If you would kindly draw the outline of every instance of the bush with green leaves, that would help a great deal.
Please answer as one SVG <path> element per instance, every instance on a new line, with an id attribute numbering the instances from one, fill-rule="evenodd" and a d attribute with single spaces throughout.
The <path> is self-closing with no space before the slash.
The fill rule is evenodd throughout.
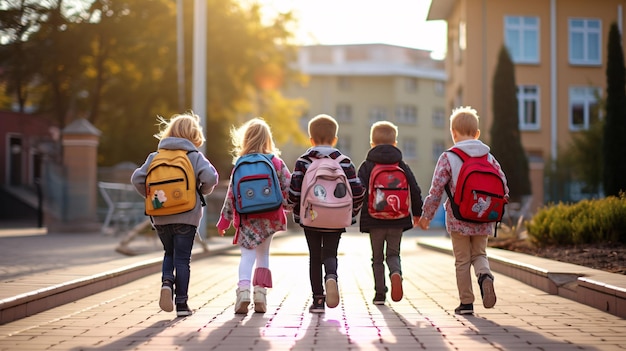
<path id="1" fill-rule="evenodd" d="M 626 196 L 623 192 L 619 197 L 611 197 L 595 200 L 585 200 L 572 204 L 560 203 L 543 207 L 531 220 L 526 223 L 527 232 L 531 240 L 538 246 L 581 244 L 615 242 L 626 243 Z"/>

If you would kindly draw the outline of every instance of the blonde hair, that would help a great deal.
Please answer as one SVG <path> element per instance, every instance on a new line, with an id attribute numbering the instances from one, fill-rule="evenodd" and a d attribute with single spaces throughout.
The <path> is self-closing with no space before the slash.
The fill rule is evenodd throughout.
<path id="1" fill-rule="evenodd" d="M 191 112 L 180 114 L 176 114 L 171 117 L 169 121 L 161 116 L 157 116 L 158 124 L 160 132 L 154 135 L 154 137 L 160 140 L 169 137 L 175 137 L 187 139 L 193 143 L 197 147 L 202 146 L 205 141 L 205 139 L 199 116 Z"/>
<path id="2" fill-rule="evenodd" d="M 337 135 L 338 124 L 334 118 L 328 115 L 324 114 L 320 114 L 311 119 L 308 124 L 308 133 L 310 138 L 318 145 L 329 145 L 333 143 Z"/>
<path id="3" fill-rule="evenodd" d="M 475 137 L 478 132 L 479 128 L 479 117 L 476 110 L 469 106 L 464 107 L 459 107 L 453 110 L 450 119 L 450 129 L 456 131 L 459 135 Z"/>
<path id="4" fill-rule="evenodd" d="M 373 124 L 370 129 L 370 143 L 374 145 L 388 144 L 391 145 L 395 144 L 398 132 L 398 129 L 396 125 L 388 121 L 378 121 Z"/>
<path id="5" fill-rule="evenodd" d="M 232 127 L 230 134 L 232 143 L 234 147 L 233 153 L 235 154 L 233 161 L 234 162 L 241 156 L 252 153 L 259 153 L 280 155 L 280 151 L 275 145 L 269 125 L 261 118 L 257 117 L 248 121 L 238 128 Z"/>

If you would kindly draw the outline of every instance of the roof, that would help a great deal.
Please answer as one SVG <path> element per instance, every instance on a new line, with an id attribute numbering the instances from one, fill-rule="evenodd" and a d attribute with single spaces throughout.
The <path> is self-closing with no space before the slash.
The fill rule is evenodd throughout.
<path id="1" fill-rule="evenodd" d="M 456 2 L 456 0 L 432 0 L 426 20 L 447 20 L 448 16 L 449 16 L 452 9 Z"/>

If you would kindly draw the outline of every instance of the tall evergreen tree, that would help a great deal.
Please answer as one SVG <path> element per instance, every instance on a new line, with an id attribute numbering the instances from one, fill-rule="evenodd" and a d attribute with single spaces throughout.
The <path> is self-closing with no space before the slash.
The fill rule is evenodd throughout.
<path id="1" fill-rule="evenodd" d="M 618 195 L 620 191 L 626 191 L 626 153 L 623 151 L 626 150 L 626 71 L 624 63 L 624 58 L 619 29 L 617 23 L 612 23 L 609 33 L 608 44 L 608 54 L 606 75 L 607 79 L 606 116 L 604 127 L 604 141 L 603 145 L 604 163 L 604 173 L 603 175 L 605 196 Z"/>
<path id="2" fill-rule="evenodd" d="M 514 66 L 507 49 L 503 46 L 500 50 L 496 69 L 493 79 L 493 121 L 490 133 L 490 139 L 491 152 L 499 161 L 506 175 L 512 201 L 519 202 L 523 196 L 531 194 L 528 160 L 522 147 L 520 135 Z"/>

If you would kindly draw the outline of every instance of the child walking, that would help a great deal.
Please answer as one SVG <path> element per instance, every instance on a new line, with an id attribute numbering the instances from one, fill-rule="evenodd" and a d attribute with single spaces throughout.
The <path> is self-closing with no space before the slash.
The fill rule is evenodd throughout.
<path id="1" fill-rule="evenodd" d="M 162 310 L 168 312 L 173 311 L 173 305 L 175 301 L 177 316 L 187 316 L 193 313 L 188 304 L 188 291 L 190 279 L 190 269 L 191 253 L 194 241 L 203 213 L 200 198 L 193 209 L 182 213 L 151 217 L 153 225 L 162 243 L 164 250 L 164 256 L 162 266 L 161 286 L 159 305 Z M 161 117 L 158 118 L 161 131 L 154 136 L 159 139 L 158 150 L 185 150 L 193 168 L 200 195 L 196 194 L 197 198 L 211 193 L 218 181 L 218 174 L 215 168 L 203 154 L 196 149 L 204 144 L 205 140 L 198 116 L 192 113 L 174 115 L 169 121 Z M 131 177 L 131 182 L 142 196 L 147 197 L 146 178 L 150 164 L 159 151 L 149 153 L 143 165 L 135 170 Z"/>
<path id="2" fill-rule="evenodd" d="M 240 246 L 241 256 L 239 267 L 239 279 L 236 291 L 235 314 L 247 314 L 249 305 L 251 301 L 250 286 L 253 285 L 253 299 L 255 312 L 265 313 L 267 309 L 266 295 L 268 288 L 272 288 L 272 278 L 269 266 L 269 250 L 272 237 L 275 232 L 287 230 L 285 209 L 287 204 L 287 192 L 291 179 L 291 175 L 283 160 L 279 158 L 280 150 L 275 146 L 269 125 L 262 118 L 254 118 L 237 129 L 231 130 L 231 140 L 234 146 L 235 157 L 234 161 L 243 156 L 256 153 L 265 155 L 270 158 L 278 176 L 282 198 L 282 203 L 277 209 L 267 212 L 248 214 L 239 214 L 236 209 L 232 174 L 217 226 L 219 235 L 223 235 L 233 222 L 236 232 L 232 243 Z M 253 276 L 252 271 L 256 260 L 256 266 Z"/>
<path id="3" fill-rule="evenodd" d="M 352 224 L 356 223 L 356 216 L 361 209 L 364 193 L 364 188 L 356 173 L 356 168 L 349 158 L 336 149 L 338 125 L 335 119 L 329 115 L 321 114 L 310 120 L 308 124 L 308 132 L 312 146 L 302 155 L 296 161 L 289 189 L 289 202 L 293 207 L 293 213 L 294 221 L 303 227 L 309 251 L 309 274 L 313 298 L 313 302 L 308 311 L 314 313 L 324 313 L 326 304 L 330 309 L 336 307 L 339 303 L 339 294 L 337 282 L 337 252 L 341 234 L 347 230 L 343 228 L 338 229 L 316 228 L 304 226 L 301 221 L 301 202 L 303 179 L 314 159 L 328 157 L 334 159 L 340 159 L 340 164 L 349 183 L 352 194 Z M 324 269 L 324 285 L 322 279 L 322 265 Z"/>
<path id="4" fill-rule="evenodd" d="M 417 224 L 422 212 L 422 204 L 421 190 L 409 166 L 403 161 L 402 152 L 396 147 L 398 130 L 396 125 L 387 121 L 380 121 L 373 124 L 370 130 L 370 144 L 372 148 L 368 152 L 366 159 L 359 167 L 358 176 L 366 187 L 366 194 L 360 216 L 360 231 L 369 234 L 372 251 L 372 265 L 374 280 L 375 295 L 373 301 L 377 306 L 385 303 L 387 291 L 384 262 L 386 262 L 391 283 L 391 297 L 393 301 L 400 301 L 403 296 L 400 250 L 402 235 L 404 231 L 411 229 Z M 374 177 L 380 179 L 377 174 L 381 174 L 383 179 L 399 184 L 397 190 L 389 193 L 388 197 L 384 198 L 383 190 L 377 191 L 381 198 L 377 198 L 376 186 L 372 177 L 374 169 L 378 170 L 377 165 L 397 165 L 402 171 L 385 166 L 386 171 L 375 171 Z M 396 204 L 387 210 L 387 202 L 403 197 L 405 205 Z M 390 184 L 384 184 L 386 189 L 392 189 Z M 407 208 L 402 210 L 403 205 Z"/>
<path id="5" fill-rule="evenodd" d="M 475 298 L 473 293 L 470 266 L 473 266 L 481 292 L 484 308 L 492 308 L 496 302 L 496 296 L 494 288 L 494 277 L 491 272 L 486 252 L 488 236 L 493 234 L 494 227 L 493 223 L 472 223 L 455 218 L 449 199 L 445 201 L 446 217 L 446 229 L 450 233 L 455 261 L 457 286 L 460 300 L 460 304 L 455 310 L 455 314 L 473 314 L 473 303 Z M 504 184 L 506 197 L 508 197 L 508 189 L 505 176 L 498 161 L 490 153 L 490 148 L 478 139 L 480 135 L 479 124 L 479 117 L 476 111 L 470 107 L 461 107 L 453 110 L 450 119 L 450 131 L 455 147 L 463 151 L 471 157 L 488 155 L 488 160 L 497 169 Z M 452 196 L 454 196 L 455 187 L 463 161 L 458 157 L 450 152 L 444 152 L 439 158 L 434 172 L 429 194 L 424 201 L 422 218 L 418 221 L 421 229 L 427 229 L 441 201 L 446 185 L 448 185 Z"/>

